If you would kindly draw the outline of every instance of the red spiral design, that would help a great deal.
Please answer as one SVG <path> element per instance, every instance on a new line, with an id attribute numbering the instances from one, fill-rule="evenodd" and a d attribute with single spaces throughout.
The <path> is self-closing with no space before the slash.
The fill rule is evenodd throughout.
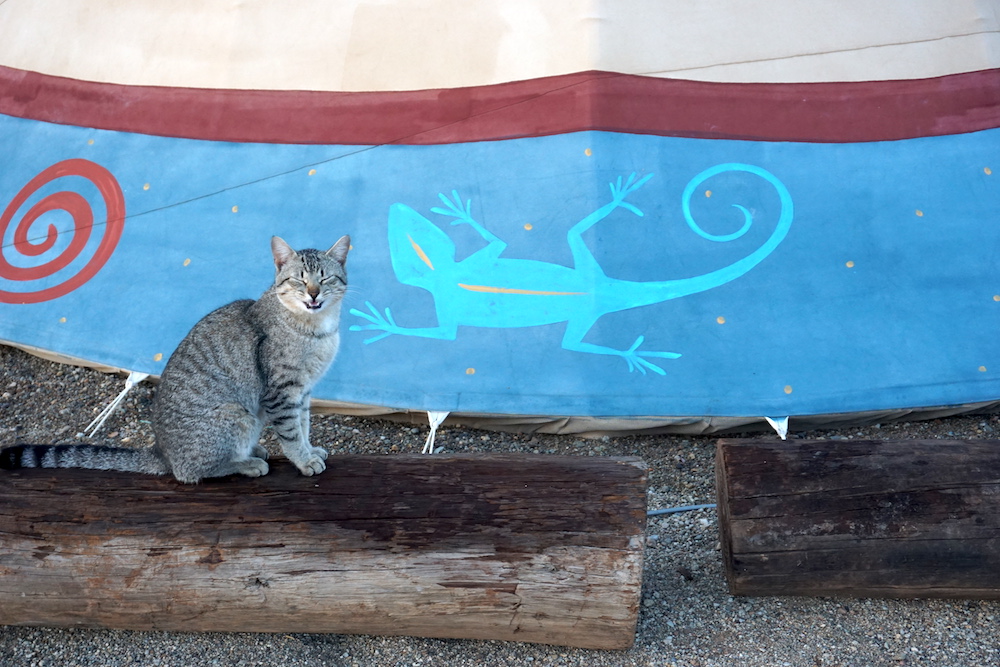
<path id="1" fill-rule="evenodd" d="M 84 159 L 69 159 L 50 166 L 29 181 L 13 199 L 0 217 L 0 240 L 4 237 L 14 215 L 31 195 L 47 183 L 64 176 L 80 176 L 93 183 L 103 199 L 107 216 L 104 234 L 96 251 L 83 268 L 63 282 L 45 289 L 32 292 L 12 292 L 0 290 L 0 303 L 28 304 L 42 302 L 60 297 L 86 283 L 103 267 L 115 249 L 124 227 L 125 211 L 124 195 L 115 177 L 104 167 Z M 15 281 L 30 281 L 49 276 L 64 268 L 77 258 L 86 246 L 94 227 L 92 207 L 83 196 L 71 191 L 58 191 L 43 198 L 31 207 L 17 225 L 14 234 L 13 250 L 26 257 L 39 256 L 53 247 L 57 240 L 58 230 L 50 224 L 44 239 L 28 239 L 29 228 L 39 217 L 51 211 L 60 210 L 68 212 L 73 220 L 73 236 L 67 248 L 56 257 L 37 266 L 26 268 L 12 266 L 0 252 L 0 278 Z"/>

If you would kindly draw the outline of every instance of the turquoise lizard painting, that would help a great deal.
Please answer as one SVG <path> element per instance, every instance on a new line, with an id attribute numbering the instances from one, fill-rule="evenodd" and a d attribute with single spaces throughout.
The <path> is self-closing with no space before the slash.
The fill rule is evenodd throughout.
<path id="1" fill-rule="evenodd" d="M 400 283 L 428 290 L 434 298 L 438 327 L 408 328 L 397 325 L 389 308 L 381 312 L 367 301 L 368 313 L 353 308 L 350 312 L 368 323 L 349 327 L 353 331 L 375 331 L 379 334 L 365 340 L 366 345 L 394 335 L 455 341 L 459 326 L 490 327 L 523 327 L 567 323 L 561 346 L 570 351 L 622 357 L 631 371 L 665 373 L 652 359 L 675 359 L 680 353 L 640 349 L 645 339 L 640 335 L 628 349 L 622 350 L 583 341 L 598 318 L 613 312 L 645 306 L 704 291 L 737 279 L 765 259 L 784 239 L 792 222 L 792 200 L 785 186 L 767 170 L 748 164 L 726 163 L 704 170 L 689 182 L 682 197 L 682 212 L 690 228 L 704 238 L 722 243 L 742 237 L 753 225 L 753 215 L 745 206 L 732 205 L 743 213 L 744 222 L 738 231 L 725 235 L 708 234 L 692 219 L 689 202 L 696 188 L 708 178 L 726 172 L 746 172 L 762 178 L 776 190 L 782 206 L 775 229 L 763 244 L 748 255 L 727 266 L 699 276 L 663 281 L 630 281 L 608 277 L 583 240 L 583 233 L 620 208 L 642 217 L 643 212 L 625 199 L 653 177 L 633 175 L 610 184 L 611 200 L 574 225 L 566 234 L 574 267 L 540 261 L 502 257 L 507 244 L 472 218 L 471 201 L 464 202 L 454 190 L 451 198 L 438 194 L 445 208 L 435 207 L 430 211 L 453 218 L 452 225 L 468 224 L 486 241 L 486 246 L 457 262 L 455 244 L 438 226 L 405 204 L 397 203 L 390 206 L 388 228 L 390 255 L 394 271 Z"/>

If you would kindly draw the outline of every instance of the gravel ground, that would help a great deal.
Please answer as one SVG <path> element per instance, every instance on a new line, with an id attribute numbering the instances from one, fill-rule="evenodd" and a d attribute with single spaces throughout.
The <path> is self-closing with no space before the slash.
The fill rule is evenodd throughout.
<path id="1" fill-rule="evenodd" d="M 310 665 L 583 665 L 590 666 L 649 665 L 763 667 L 904 666 L 983 667 L 1000 663 L 1000 603 L 979 601 L 800 598 L 734 598 L 727 593 L 721 564 L 715 512 L 704 510 L 650 518 L 644 575 L 644 592 L 635 645 L 628 651 L 593 651 L 507 642 L 334 635 L 249 634 L 139 632 L 0 627 L 0 666 L 147 665 L 255 665 L 291 667 Z M 628 436 L 587 440 L 569 436 L 507 434 L 444 426 L 436 441 L 447 452 L 532 452 L 589 456 L 641 456 L 650 466 L 650 509 L 714 502 L 714 437 L 666 436 Z M 0 346 L 0 443 L 70 441 L 123 387 L 121 377 L 40 360 L 16 349 Z M 313 443 L 328 445 L 334 454 L 419 452 L 427 430 L 385 421 L 338 416 L 313 416 Z M 959 438 L 1000 438 L 999 413 L 793 434 L 797 437 L 838 439 Z M 153 389 L 145 383 L 136 388 L 104 427 L 103 438 L 141 445 L 152 441 L 148 418 Z M 774 437 L 759 432 L 745 437 Z"/>

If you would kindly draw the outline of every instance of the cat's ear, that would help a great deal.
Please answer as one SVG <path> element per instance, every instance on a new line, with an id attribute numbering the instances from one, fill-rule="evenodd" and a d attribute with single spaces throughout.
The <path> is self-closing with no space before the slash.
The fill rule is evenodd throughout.
<path id="1" fill-rule="evenodd" d="M 345 264 L 348 252 L 350 248 L 351 238 L 347 235 L 343 235 L 329 250 L 325 251 L 327 255 L 335 260 L 342 265 Z"/>
<path id="2" fill-rule="evenodd" d="M 271 240 L 271 247 L 276 269 L 279 270 L 290 260 L 297 254 L 284 240 L 277 236 L 273 236 Z"/>

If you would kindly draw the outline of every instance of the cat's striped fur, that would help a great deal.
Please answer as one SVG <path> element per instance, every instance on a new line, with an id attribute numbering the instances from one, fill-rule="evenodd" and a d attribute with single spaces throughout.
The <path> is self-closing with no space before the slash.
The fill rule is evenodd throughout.
<path id="1" fill-rule="evenodd" d="M 233 474 L 259 476 L 268 473 L 267 452 L 258 443 L 262 427 L 271 423 L 285 455 L 307 476 L 323 472 L 328 451 L 309 444 L 309 406 L 311 390 L 338 352 L 340 305 L 346 289 L 345 263 L 351 240 L 344 235 L 329 251 L 293 250 L 278 236 L 271 243 L 276 269 L 275 283 L 257 300 L 236 301 L 214 311 L 198 322 L 175 350 L 163 372 L 154 401 L 153 413 L 154 447 L 142 450 L 97 445 L 19 445 L 0 450 L 0 467 L 74 467 L 174 475 L 182 483 Z"/>
<path id="2" fill-rule="evenodd" d="M 113 446 L 68 444 L 66 445 L 18 445 L 0 449 L 0 469 L 33 468 L 48 468 L 67 467 L 165 474 L 169 471 L 158 457 L 151 450 L 127 449 Z"/>

